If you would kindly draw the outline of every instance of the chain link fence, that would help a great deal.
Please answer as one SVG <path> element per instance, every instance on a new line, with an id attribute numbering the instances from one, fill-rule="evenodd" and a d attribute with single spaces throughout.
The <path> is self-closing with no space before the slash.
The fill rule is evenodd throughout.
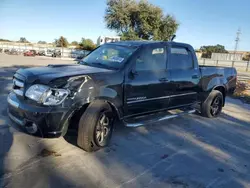
<path id="1" fill-rule="evenodd" d="M 198 59 L 199 64 L 202 65 L 213 66 L 230 67 L 234 67 L 239 71 L 243 71 L 250 72 L 250 61 L 238 61 L 232 60 L 234 61 L 220 60 L 215 60 L 203 58 L 199 58 L 201 59 Z"/>

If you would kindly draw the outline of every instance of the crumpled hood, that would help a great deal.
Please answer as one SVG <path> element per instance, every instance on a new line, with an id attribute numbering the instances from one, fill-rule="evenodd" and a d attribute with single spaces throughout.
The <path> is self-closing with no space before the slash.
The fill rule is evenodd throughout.
<path id="1" fill-rule="evenodd" d="M 75 64 L 59 64 L 55 65 L 49 65 L 45 67 L 36 67 L 24 69 L 20 69 L 15 73 L 20 75 L 25 78 L 26 82 L 31 83 L 32 83 L 39 80 L 40 83 L 46 84 L 50 82 L 51 80 L 64 77 L 69 77 L 81 75 L 85 75 L 97 73 L 112 72 L 112 70 L 88 66 Z"/>

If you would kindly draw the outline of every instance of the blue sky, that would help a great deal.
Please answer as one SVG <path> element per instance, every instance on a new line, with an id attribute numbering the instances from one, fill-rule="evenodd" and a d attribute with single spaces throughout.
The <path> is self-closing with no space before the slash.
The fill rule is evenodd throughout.
<path id="1" fill-rule="evenodd" d="M 4 38 L 12 40 L 17 40 L 21 37 L 26 37 L 26 39 L 32 42 L 36 42 L 39 40 L 43 40 L 50 42 L 62 35 L 66 37 L 68 41 L 79 40 L 83 37 L 92 39 L 95 43 L 99 35 L 115 35 L 116 33 L 107 29 L 104 22 L 104 16 L 106 5 L 106 0 L 26 0 L 0 0 L 0 38 Z M 148 0 L 152 3 L 159 6 L 163 9 L 165 14 L 173 14 L 180 24 L 177 34 L 176 41 L 186 42 L 192 44 L 196 49 L 203 45 L 209 45 L 220 44 L 225 45 L 228 50 L 234 49 L 236 32 L 240 26 L 242 33 L 240 37 L 239 50 L 246 50 L 250 51 L 250 0 L 211 0 L 207 1 L 203 0 Z"/>

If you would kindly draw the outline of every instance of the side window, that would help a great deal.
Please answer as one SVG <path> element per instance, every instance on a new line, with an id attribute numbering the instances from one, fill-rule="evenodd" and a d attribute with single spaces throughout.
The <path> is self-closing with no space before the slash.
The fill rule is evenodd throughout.
<path id="1" fill-rule="evenodd" d="M 140 71 L 155 70 L 161 70 L 166 69 L 166 50 L 164 46 L 159 46 L 161 47 L 146 47 L 146 48 L 142 50 L 141 54 L 136 58 L 136 71 Z"/>
<path id="2" fill-rule="evenodd" d="M 170 69 L 189 69 L 193 68 L 193 60 L 191 52 L 189 51 L 185 48 L 176 48 L 172 47 L 170 51 L 171 51 L 169 58 L 170 57 L 168 64 L 169 64 L 168 67 Z"/>

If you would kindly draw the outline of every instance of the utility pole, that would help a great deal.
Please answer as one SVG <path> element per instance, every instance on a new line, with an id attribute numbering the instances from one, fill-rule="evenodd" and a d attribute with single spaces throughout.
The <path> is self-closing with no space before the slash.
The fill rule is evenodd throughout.
<path id="1" fill-rule="evenodd" d="M 240 37 L 239 39 L 241 32 L 240 27 L 236 33 L 235 45 L 234 54 L 234 61 L 236 58 L 236 53 L 238 48 L 238 44 L 240 40 Z"/>

